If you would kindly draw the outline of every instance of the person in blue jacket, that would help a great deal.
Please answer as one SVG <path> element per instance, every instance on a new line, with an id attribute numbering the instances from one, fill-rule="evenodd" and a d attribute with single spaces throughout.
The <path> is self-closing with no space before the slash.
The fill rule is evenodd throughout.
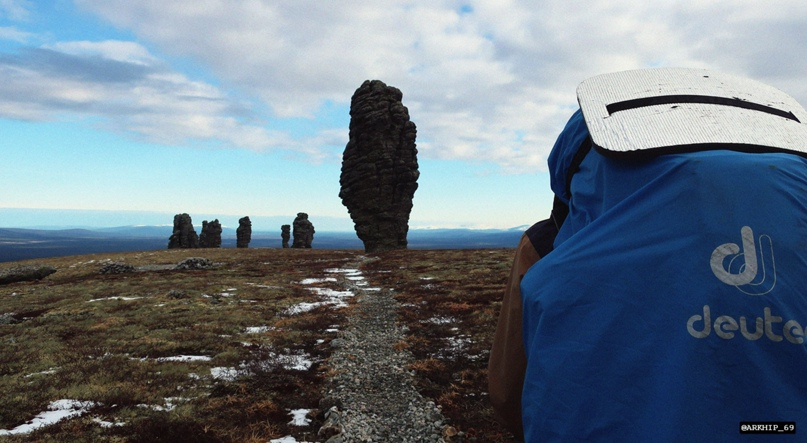
<path id="1" fill-rule="evenodd" d="M 688 442 L 769 440 L 776 431 L 775 441 L 804 441 L 807 433 L 807 135 L 807 112 L 788 96 L 763 84 L 708 71 L 680 69 L 655 69 L 610 74 L 585 81 L 577 90 L 581 109 L 572 116 L 548 157 L 552 190 L 568 211 L 555 234 L 552 248 L 524 273 L 520 288 L 524 366 L 511 370 L 523 377 L 520 403 L 524 439 L 529 442 L 560 441 Z"/>

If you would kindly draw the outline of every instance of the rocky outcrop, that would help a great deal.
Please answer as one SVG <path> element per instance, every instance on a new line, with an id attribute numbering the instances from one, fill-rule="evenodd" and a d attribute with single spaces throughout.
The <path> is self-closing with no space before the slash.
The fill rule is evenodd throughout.
<path id="1" fill-rule="evenodd" d="M 251 240 L 251 222 L 248 216 L 239 219 L 239 226 L 236 231 L 237 240 L 236 244 L 237 248 L 247 248 Z"/>
<path id="2" fill-rule="evenodd" d="M 200 257 L 192 257 L 184 260 L 178 263 L 175 267 L 175 269 L 180 270 L 194 270 L 207 269 L 213 267 L 213 263 L 208 259 Z"/>
<path id="3" fill-rule="evenodd" d="M 3 285 L 18 282 L 40 280 L 56 272 L 56 269 L 50 266 L 22 265 L 24 266 L 17 266 L 0 270 L 0 285 Z"/>
<path id="4" fill-rule="evenodd" d="M 419 176 L 416 144 L 416 127 L 409 117 L 408 109 L 403 105 L 401 91 L 378 80 L 367 80 L 356 90 L 351 100 L 349 140 L 344 152 L 340 179 L 341 191 L 339 195 L 351 215 L 357 235 L 364 243 L 367 252 L 395 249 L 405 249 L 407 245 L 408 223 Z"/>
<path id="5" fill-rule="evenodd" d="M 202 248 L 221 248 L 221 241 L 222 228 L 220 222 L 215 218 L 212 222 L 204 221 L 203 220 L 201 233 L 199 239 L 199 246 Z"/>
<path id="6" fill-rule="evenodd" d="M 289 248 L 289 241 L 291 237 L 291 233 L 290 232 L 291 226 L 287 224 L 285 224 L 281 226 L 281 230 L 282 246 L 284 248 Z"/>
<path id="7" fill-rule="evenodd" d="M 135 272 L 136 268 L 130 264 L 119 262 L 110 262 L 101 267 L 99 271 L 100 274 L 119 274 L 126 273 Z"/>
<path id="8" fill-rule="evenodd" d="M 193 227 L 191 217 L 186 213 L 185 213 L 175 215 L 173 225 L 174 223 L 173 233 L 169 239 L 168 249 L 187 248 L 199 248 L 199 238 Z"/>
<path id="9" fill-rule="evenodd" d="M 313 224 L 308 219 L 308 213 L 297 213 L 297 216 L 293 222 L 293 241 L 292 248 L 311 248 L 315 231 Z"/>

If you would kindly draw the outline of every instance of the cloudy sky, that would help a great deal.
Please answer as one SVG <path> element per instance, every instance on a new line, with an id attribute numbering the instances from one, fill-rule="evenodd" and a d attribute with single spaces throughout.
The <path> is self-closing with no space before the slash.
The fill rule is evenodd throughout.
<path id="1" fill-rule="evenodd" d="M 671 66 L 709 68 L 753 78 L 780 88 L 807 105 L 807 1 L 699 0 L 695 1 L 573 0 L 514 1 L 500 0 L 355 0 L 0 0 L 0 209 L 17 208 L 131 211 L 133 223 L 137 212 L 173 214 L 217 214 L 231 226 L 239 216 L 291 216 L 306 211 L 318 229 L 351 227 L 338 195 L 341 158 L 348 136 L 350 97 L 365 79 L 379 79 L 402 90 L 416 128 L 421 174 L 410 226 L 515 227 L 545 218 L 551 205 L 545 160 L 560 129 L 576 107 L 575 87 L 584 79 L 601 73 L 648 67 Z M 86 225 L 104 224 L 97 212 L 87 212 Z M 60 224 L 51 218 L 35 224 Z"/>

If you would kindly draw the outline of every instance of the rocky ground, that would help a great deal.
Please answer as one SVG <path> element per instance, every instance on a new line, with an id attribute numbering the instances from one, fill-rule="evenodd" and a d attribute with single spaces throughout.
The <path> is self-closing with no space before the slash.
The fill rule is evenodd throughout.
<path id="1" fill-rule="evenodd" d="M 321 430 L 321 434 L 335 434 L 326 441 L 331 443 L 342 442 L 369 442 L 384 441 L 407 442 L 443 442 L 443 431 L 450 429 L 438 406 L 432 401 L 423 397 L 416 389 L 414 383 L 414 372 L 407 368 L 414 360 L 412 353 L 398 345 L 405 340 L 405 328 L 398 323 L 398 311 L 400 304 L 395 300 L 392 289 L 368 288 L 348 279 L 347 286 L 358 294 L 356 301 L 358 307 L 349 318 L 349 327 L 330 343 L 335 349 L 328 364 L 335 375 L 330 379 L 324 406 L 328 409 L 328 418 Z"/>

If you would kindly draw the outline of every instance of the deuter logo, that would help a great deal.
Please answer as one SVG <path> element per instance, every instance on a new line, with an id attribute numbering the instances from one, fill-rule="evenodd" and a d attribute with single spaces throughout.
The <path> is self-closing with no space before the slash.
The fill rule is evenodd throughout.
<path id="1" fill-rule="evenodd" d="M 711 253 L 710 266 L 715 276 L 723 283 L 733 286 L 747 295 L 756 296 L 767 294 L 773 290 L 776 282 L 776 273 L 772 241 L 769 235 L 760 235 L 757 242 L 751 228 L 744 225 L 741 229 L 742 250 L 738 244 L 726 243 L 719 246 Z M 739 316 L 739 320 L 729 315 L 718 315 L 712 323 L 712 313 L 709 305 L 703 305 L 702 314 L 691 315 L 686 324 L 688 333 L 694 338 L 703 339 L 714 333 L 717 337 L 728 341 L 738 335 L 750 341 L 755 341 L 763 337 L 773 342 L 788 342 L 799 345 L 804 344 L 807 331 L 797 320 L 783 320 L 782 316 L 774 315 L 771 307 L 764 307 L 762 317 L 755 317 L 751 322 L 753 329 L 749 326 L 749 320 L 744 316 Z"/>
<path id="2" fill-rule="evenodd" d="M 748 226 L 742 226 L 741 231 L 742 251 L 736 243 L 726 243 L 719 246 L 712 252 L 710 263 L 713 273 L 721 282 L 734 286 L 743 293 L 754 296 L 766 294 L 773 290 L 776 282 L 776 273 L 772 241 L 768 235 L 760 235 L 758 249 L 752 229 Z"/>

